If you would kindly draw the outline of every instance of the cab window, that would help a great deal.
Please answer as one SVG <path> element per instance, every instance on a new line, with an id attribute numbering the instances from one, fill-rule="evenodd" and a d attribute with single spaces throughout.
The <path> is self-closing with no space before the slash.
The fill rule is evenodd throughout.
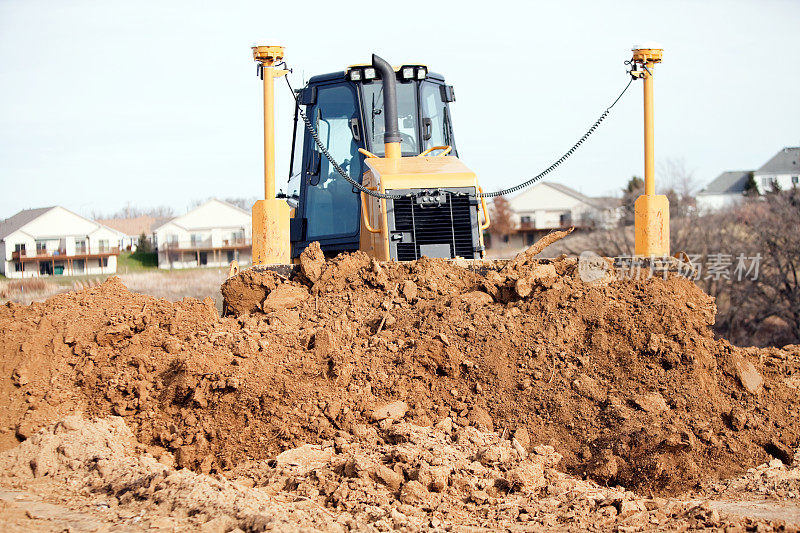
<path id="1" fill-rule="evenodd" d="M 421 83 L 420 92 L 420 100 L 422 120 L 423 147 L 423 151 L 435 146 L 442 146 L 451 145 L 449 117 L 446 105 L 442 99 L 441 90 L 441 86 L 427 81 Z"/>
<path id="2" fill-rule="evenodd" d="M 403 155 L 415 155 L 420 153 L 418 138 L 416 91 L 416 83 L 411 81 L 406 83 L 397 83 L 398 125 L 401 138 L 401 148 Z M 363 84 L 365 120 L 365 128 L 373 153 L 379 156 L 385 155 L 384 148 L 384 135 L 385 131 L 383 111 L 384 107 L 382 82 L 378 81 Z"/>
<path id="3" fill-rule="evenodd" d="M 305 178 L 307 182 L 305 203 L 306 239 L 313 240 L 321 238 L 355 234 L 359 228 L 359 196 L 353 192 L 352 187 L 333 167 L 325 156 L 320 153 L 316 145 L 312 143 L 313 148 L 306 162 Z M 362 173 L 360 155 L 350 127 L 351 119 L 358 118 L 356 92 L 348 85 L 319 86 L 317 93 L 317 102 L 310 114 L 321 141 L 335 161 L 356 181 L 360 181 Z"/>

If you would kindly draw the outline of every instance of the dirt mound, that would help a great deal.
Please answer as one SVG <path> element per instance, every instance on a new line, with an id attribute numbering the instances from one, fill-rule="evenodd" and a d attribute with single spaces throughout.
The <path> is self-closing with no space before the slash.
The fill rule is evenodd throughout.
<path id="1" fill-rule="evenodd" d="M 23 488 L 29 501 L 33 490 L 42 500 L 57 501 L 60 507 L 43 515 L 41 505 L 15 519 L 13 503 L 1 509 L 0 526 L 60 531 L 78 526 L 82 531 L 102 529 L 205 531 L 296 531 L 302 528 L 331 531 L 442 530 L 471 526 L 494 530 L 610 530 L 619 531 L 696 529 L 703 527 L 778 530 L 783 526 L 777 521 L 740 519 L 717 512 L 713 506 L 658 498 L 641 498 L 620 488 L 603 487 L 554 470 L 562 457 L 549 446 L 537 446 L 529 455 L 518 442 L 467 426 L 454 432 L 449 417 L 433 428 L 398 422 L 383 432 L 384 444 L 338 436 L 332 440 L 283 451 L 274 460 L 244 463 L 223 477 L 200 474 L 162 464 L 144 450 L 119 416 L 88 420 L 76 415 L 44 428 L 12 450 L 0 454 L 0 483 L 6 488 Z M 69 517 L 70 527 L 64 528 L 64 518 Z"/>
<path id="2" fill-rule="evenodd" d="M 381 444 L 396 421 L 405 420 L 424 427 L 451 419 L 451 435 L 468 426 L 495 431 L 506 440 L 514 436 L 526 452 L 544 443 L 564 455 L 557 468 L 604 483 L 660 494 L 675 493 L 711 479 L 727 478 L 775 456 L 786 456 L 798 443 L 800 424 L 796 416 L 800 349 L 738 350 L 713 338 L 714 302 L 685 278 L 618 279 L 608 276 L 595 283 L 581 282 L 575 259 L 534 260 L 527 258 L 505 265 L 464 265 L 430 258 L 408 263 L 378 263 L 359 252 L 327 261 L 311 248 L 289 279 L 269 271 L 247 270 L 223 285 L 227 317 L 218 318 L 213 302 L 188 299 L 175 303 L 128 292 L 118 280 L 27 307 L 11 304 L 0 308 L 0 350 L 3 354 L 0 411 L 1 441 L 6 450 L 44 425 L 80 408 L 89 415 L 119 415 L 156 456 L 170 452 L 178 464 L 205 473 L 223 472 L 249 460 L 272 459 L 283 450 L 328 441 L 342 435 Z"/>

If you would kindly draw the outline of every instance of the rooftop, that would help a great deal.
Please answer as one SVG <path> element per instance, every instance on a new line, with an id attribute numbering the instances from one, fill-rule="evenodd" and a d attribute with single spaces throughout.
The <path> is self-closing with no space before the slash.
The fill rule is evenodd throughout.
<path id="1" fill-rule="evenodd" d="M 12 216 L 0 222 L 0 240 L 6 237 L 55 207 L 55 206 L 23 210 Z"/>
<path id="2" fill-rule="evenodd" d="M 800 147 L 785 147 L 776 154 L 755 172 L 759 174 L 800 174 Z"/>
<path id="3" fill-rule="evenodd" d="M 744 192 L 748 181 L 754 172 L 750 170 L 740 170 L 738 171 L 725 171 L 712 181 L 697 194 L 699 195 L 726 194 L 740 194 Z"/>
<path id="4" fill-rule="evenodd" d="M 96 220 L 99 223 L 121 232 L 129 236 L 137 236 L 143 234 L 150 235 L 155 228 L 170 220 L 170 217 L 154 217 L 145 215 L 132 218 L 123 218 Z"/>
<path id="5" fill-rule="evenodd" d="M 589 197 L 570 187 L 561 183 L 549 181 L 542 181 L 536 185 L 545 185 L 562 193 L 575 198 L 582 202 L 599 209 L 612 209 L 620 206 L 620 199 L 611 197 Z M 519 194 L 524 194 L 525 190 Z"/>

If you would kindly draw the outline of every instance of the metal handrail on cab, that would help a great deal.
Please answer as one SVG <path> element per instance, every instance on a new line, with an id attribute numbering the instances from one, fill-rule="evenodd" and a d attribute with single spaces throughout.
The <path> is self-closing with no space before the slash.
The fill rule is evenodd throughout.
<path id="1" fill-rule="evenodd" d="M 366 229 L 371 233 L 381 233 L 381 228 L 375 229 L 370 225 L 368 216 L 366 200 L 365 194 L 362 190 L 360 193 L 362 216 L 363 221 Z M 368 158 L 377 158 L 379 157 L 363 148 L 359 148 L 358 152 Z M 367 189 L 375 191 L 378 188 L 374 187 L 366 187 Z"/>
<path id="2" fill-rule="evenodd" d="M 378 158 L 378 156 L 372 153 L 365 149 L 359 147 L 358 152 L 360 153 L 366 157 L 369 158 Z"/>
<path id="3" fill-rule="evenodd" d="M 371 226 L 369 222 L 367 209 L 366 198 L 364 192 L 360 192 L 361 203 L 362 213 L 362 218 L 366 229 L 371 233 L 382 233 L 380 228 L 375 229 Z M 366 187 L 367 189 L 372 190 L 377 190 L 377 187 Z"/>
<path id="4" fill-rule="evenodd" d="M 444 151 L 436 156 L 440 157 L 445 156 L 452 150 L 452 146 L 448 145 L 442 146 L 435 146 L 428 149 L 418 155 L 417 157 L 423 157 L 436 150 L 442 150 Z"/>
<path id="5" fill-rule="evenodd" d="M 484 220 L 485 220 L 484 224 L 481 224 L 480 228 L 482 231 L 488 229 L 491 224 L 487 207 L 485 199 L 482 188 L 479 185 L 477 188 L 481 196 L 481 205 L 484 216 Z"/>

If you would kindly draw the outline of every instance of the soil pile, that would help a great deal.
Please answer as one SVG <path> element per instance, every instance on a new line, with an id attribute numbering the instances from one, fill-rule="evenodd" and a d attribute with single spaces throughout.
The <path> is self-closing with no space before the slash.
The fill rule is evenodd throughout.
<path id="1" fill-rule="evenodd" d="M 176 303 L 129 292 L 118 279 L 27 307 L 11 304 L 0 308 L 1 395 L 0 400 L 0 441 L 6 450 L 42 427 L 79 408 L 89 415 L 119 415 L 155 457 L 203 473 L 224 472 L 250 460 L 273 459 L 284 450 L 341 438 L 381 445 L 391 441 L 393 426 L 402 421 L 425 427 L 451 420 L 450 439 L 469 426 L 515 440 L 525 453 L 549 444 L 564 457 L 556 468 L 612 486 L 617 485 L 656 495 L 674 493 L 713 479 L 728 478 L 775 456 L 791 463 L 792 449 L 798 445 L 797 389 L 800 382 L 800 348 L 741 350 L 714 339 L 709 327 L 714 321 L 714 302 L 685 278 L 617 279 L 612 272 L 592 284 L 581 280 L 575 259 L 535 260 L 526 256 L 505 265 L 464 265 L 430 258 L 408 263 L 378 263 L 358 252 L 327 261 L 314 245 L 303 254 L 300 268 L 288 278 L 270 271 L 246 270 L 223 285 L 227 317 L 218 318 L 213 301 L 184 300 Z M 402 483 L 414 481 L 404 469 Z"/>
<path id="2" fill-rule="evenodd" d="M 242 464 L 222 478 L 171 468 L 145 452 L 120 417 L 87 420 L 76 415 L 44 428 L 13 450 L 0 454 L 0 483 L 34 493 L 73 511 L 61 514 L 26 512 L 28 521 L 5 508 L 0 523 L 25 528 L 98 530 L 105 524 L 115 530 L 226 531 L 293 531 L 310 529 L 331 531 L 444 530 L 470 526 L 500 530 L 572 530 L 580 529 L 625 531 L 717 528 L 781 530 L 781 521 L 738 519 L 704 505 L 656 498 L 643 499 L 619 488 L 613 489 L 577 479 L 552 468 L 562 459 L 550 446 L 539 446 L 529 455 L 519 443 L 467 426 L 452 433 L 450 418 L 431 428 L 405 423 L 392 424 L 383 444 L 341 437 L 284 451 L 273 460 Z M 61 527 L 64 515 L 70 517 L 70 528 Z"/>

